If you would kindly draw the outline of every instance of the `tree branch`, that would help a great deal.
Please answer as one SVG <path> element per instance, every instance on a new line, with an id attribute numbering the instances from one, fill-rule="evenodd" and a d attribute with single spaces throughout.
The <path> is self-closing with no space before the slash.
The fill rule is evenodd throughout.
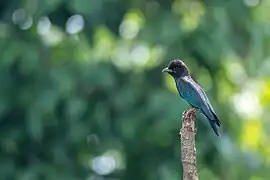
<path id="1" fill-rule="evenodd" d="M 181 147 L 182 168 L 183 180 L 198 180 L 198 175 L 196 165 L 196 157 L 195 136 L 195 127 L 194 123 L 196 118 L 196 109 L 193 108 L 183 113 L 182 118 L 182 127 L 180 131 Z"/>

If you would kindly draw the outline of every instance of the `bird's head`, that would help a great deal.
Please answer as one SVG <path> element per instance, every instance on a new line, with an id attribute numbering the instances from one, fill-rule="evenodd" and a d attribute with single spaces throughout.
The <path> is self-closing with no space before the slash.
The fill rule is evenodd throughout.
<path id="1" fill-rule="evenodd" d="M 189 75 L 189 71 L 187 67 L 183 61 L 179 60 L 173 60 L 169 63 L 168 67 L 164 68 L 162 71 L 162 72 L 166 72 L 172 76 L 172 77 L 177 78 L 185 76 L 188 76 Z"/>

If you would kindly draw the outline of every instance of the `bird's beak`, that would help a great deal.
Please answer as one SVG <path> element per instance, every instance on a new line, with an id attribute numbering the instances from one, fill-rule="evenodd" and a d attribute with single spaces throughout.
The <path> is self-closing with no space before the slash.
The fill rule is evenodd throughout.
<path id="1" fill-rule="evenodd" d="M 173 71 L 167 67 L 163 69 L 162 72 L 172 73 L 171 72 Z"/>

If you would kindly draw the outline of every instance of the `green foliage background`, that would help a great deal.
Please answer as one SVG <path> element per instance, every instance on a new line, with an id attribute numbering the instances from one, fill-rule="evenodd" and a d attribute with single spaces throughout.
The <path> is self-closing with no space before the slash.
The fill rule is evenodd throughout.
<path id="1" fill-rule="evenodd" d="M 196 122 L 197 130 L 196 141 L 199 176 L 203 180 L 267 180 L 270 176 L 269 104 L 270 96 L 270 23 L 270 2 L 266 0 L 203 0 L 24 0 L 1 0 L 0 5 L 0 180 L 150 180 L 180 180 L 181 176 L 180 144 L 178 134 L 181 124 L 181 113 L 190 107 L 178 97 L 172 78 L 160 72 L 172 59 L 179 58 L 185 61 L 197 82 L 205 89 L 222 122 L 222 138 L 217 138 L 199 114 Z"/>

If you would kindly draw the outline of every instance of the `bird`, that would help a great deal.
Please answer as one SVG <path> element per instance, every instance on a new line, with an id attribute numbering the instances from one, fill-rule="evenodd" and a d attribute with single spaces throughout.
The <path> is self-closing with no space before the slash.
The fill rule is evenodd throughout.
<path id="1" fill-rule="evenodd" d="M 176 87 L 181 98 L 185 100 L 188 104 L 190 104 L 192 108 L 199 110 L 201 114 L 203 114 L 212 128 L 214 132 L 217 136 L 221 136 L 219 132 L 218 128 L 221 124 L 220 120 L 212 106 L 207 96 L 207 95 L 201 86 L 196 83 L 191 76 L 189 70 L 187 66 L 182 60 L 177 59 L 173 60 L 169 63 L 168 67 L 166 67 L 161 71 L 167 73 L 173 77 L 175 81 Z"/>

